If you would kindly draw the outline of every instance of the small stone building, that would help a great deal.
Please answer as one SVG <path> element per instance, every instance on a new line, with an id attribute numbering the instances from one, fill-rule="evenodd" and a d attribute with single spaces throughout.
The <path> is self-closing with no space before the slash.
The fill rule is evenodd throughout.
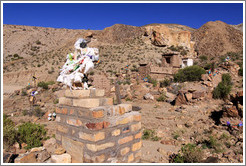
<path id="1" fill-rule="evenodd" d="M 192 66 L 193 64 L 193 59 L 187 57 L 183 57 L 178 53 L 180 52 L 170 52 L 162 55 L 161 64 L 160 66 L 156 66 L 145 63 L 140 63 L 139 72 L 139 73 L 142 79 L 143 78 L 149 75 L 153 78 L 157 79 L 158 80 L 162 80 L 165 78 L 170 78 L 181 68 L 183 68 L 187 66 Z"/>

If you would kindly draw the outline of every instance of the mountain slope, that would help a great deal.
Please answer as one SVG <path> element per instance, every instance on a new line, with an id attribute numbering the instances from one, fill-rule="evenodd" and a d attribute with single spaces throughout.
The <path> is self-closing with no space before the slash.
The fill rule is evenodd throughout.
<path id="1" fill-rule="evenodd" d="M 225 23 L 221 21 L 217 21 L 213 22 L 212 21 L 205 24 L 193 33 L 192 36 L 193 39 L 196 43 L 194 48 L 198 51 L 199 55 L 214 56 L 218 56 L 226 54 L 228 52 L 238 52 L 242 51 L 243 47 L 243 36 L 242 32 Z"/>

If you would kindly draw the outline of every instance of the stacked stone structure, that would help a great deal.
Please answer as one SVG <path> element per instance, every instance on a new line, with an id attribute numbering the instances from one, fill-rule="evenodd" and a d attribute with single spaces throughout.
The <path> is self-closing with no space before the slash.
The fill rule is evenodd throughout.
<path id="1" fill-rule="evenodd" d="M 132 111 L 132 104 L 123 104 L 113 105 L 113 98 L 104 98 L 104 90 L 94 89 L 88 90 L 65 90 L 65 97 L 61 97 L 59 100 L 59 106 L 56 107 L 57 119 L 56 117 L 57 125 L 56 139 L 58 144 L 61 144 L 72 157 L 72 162 L 77 163 L 122 163 L 139 162 L 141 154 L 140 150 L 142 145 L 141 138 L 141 114 L 136 111 Z"/>

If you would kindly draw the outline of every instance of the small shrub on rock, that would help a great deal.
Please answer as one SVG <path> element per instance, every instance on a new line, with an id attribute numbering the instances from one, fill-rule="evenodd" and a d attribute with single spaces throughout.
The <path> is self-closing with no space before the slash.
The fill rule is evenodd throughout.
<path id="1" fill-rule="evenodd" d="M 231 76 L 228 74 L 223 74 L 222 76 L 222 80 L 213 91 L 213 98 L 218 99 L 223 99 L 227 98 L 227 97 L 229 94 L 231 90 L 232 86 Z"/>

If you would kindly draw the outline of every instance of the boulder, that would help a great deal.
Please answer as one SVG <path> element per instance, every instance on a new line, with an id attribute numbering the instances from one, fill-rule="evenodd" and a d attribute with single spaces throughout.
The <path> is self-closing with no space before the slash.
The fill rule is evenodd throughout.
<path id="1" fill-rule="evenodd" d="M 154 100 L 154 97 L 149 93 L 148 93 L 143 96 L 145 100 Z"/>
<path id="2" fill-rule="evenodd" d="M 71 155 L 70 155 L 66 153 L 67 154 L 57 155 L 51 155 L 51 162 L 54 163 L 71 163 Z"/>
<path id="3" fill-rule="evenodd" d="M 188 102 L 189 101 L 192 99 L 192 93 L 186 93 L 185 96 Z"/>
<path id="4" fill-rule="evenodd" d="M 212 87 L 213 86 L 211 82 L 209 81 L 205 81 L 202 83 L 208 87 Z"/>
<path id="5" fill-rule="evenodd" d="M 236 107 L 237 106 L 226 106 L 222 109 L 224 110 L 223 115 L 223 116 L 228 117 L 238 117 L 239 113 L 238 115 L 238 111 Z"/>
<path id="6" fill-rule="evenodd" d="M 48 153 L 46 149 L 45 150 L 41 150 L 43 151 L 37 153 L 37 162 L 43 163 L 44 162 L 50 158 L 50 154 Z"/>
<path id="7" fill-rule="evenodd" d="M 209 77 L 208 74 L 202 74 L 201 76 L 201 80 L 206 81 L 207 81 Z"/>
<path id="8" fill-rule="evenodd" d="M 17 154 L 10 153 L 4 152 L 3 152 L 3 163 L 14 163 L 15 158 L 19 155 Z"/>
<path id="9" fill-rule="evenodd" d="M 53 153 L 55 151 L 56 139 L 55 138 L 51 138 L 47 140 L 46 140 L 43 145 L 47 150 L 49 153 Z"/>
<path id="10" fill-rule="evenodd" d="M 163 140 L 159 143 L 166 145 L 174 145 L 174 141 L 172 140 Z"/>
<path id="11" fill-rule="evenodd" d="M 62 147 L 58 147 L 55 151 L 54 153 L 57 155 L 60 155 L 65 153 L 67 151 Z"/>
<path id="12" fill-rule="evenodd" d="M 179 93 L 175 100 L 175 105 L 178 106 L 182 105 L 183 104 L 187 104 L 187 101 L 185 97 L 184 93 L 179 92 Z"/>
<path id="13" fill-rule="evenodd" d="M 157 151 L 163 155 L 167 155 L 167 152 L 162 148 L 158 148 Z"/>
<path id="14" fill-rule="evenodd" d="M 45 147 L 36 147 L 34 148 L 33 148 L 29 151 L 32 152 L 37 152 L 45 150 Z"/>
<path id="15" fill-rule="evenodd" d="M 176 95 L 172 93 L 168 92 L 166 92 L 165 95 L 168 99 L 166 100 L 173 101 L 175 99 Z"/>
<path id="16" fill-rule="evenodd" d="M 36 163 L 37 162 L 36 158 L 36 154 L 34 153 L 27 153 L 29 154 L 24 154 L 19 156 L 15 159 L 15 163 Z"/>
<path id="17" fill-rule="evenodd" d="M 198 99 L 205 96 L 205 93 L 202 91 L 196 91 L 192 93 L 192 98 L 194 99 Z"/>

